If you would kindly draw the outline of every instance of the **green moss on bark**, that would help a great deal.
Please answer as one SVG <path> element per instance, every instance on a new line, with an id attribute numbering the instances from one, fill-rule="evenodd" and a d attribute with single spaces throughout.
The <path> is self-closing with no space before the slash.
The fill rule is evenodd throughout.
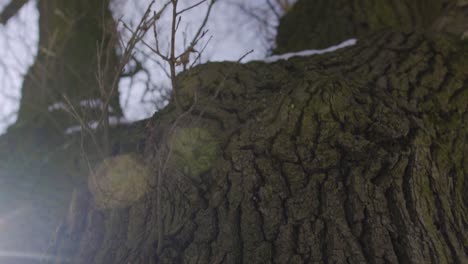
<path id="1" fill-rule="evenodd" d="M 207 172 L 214 167 L 215 162 L 218 158 L 220 153 L 218 139 L 211 135 L 211 132 L 206 129 L 195 127 L 186 127 L 184 128 L 177 129 L 171 140 L 169 147 L 171 148 L 170 153 L 171 166 L 176 170 L 182 173 L 186 176 L 193 179 L 198 179 L 202 174 Z"/>

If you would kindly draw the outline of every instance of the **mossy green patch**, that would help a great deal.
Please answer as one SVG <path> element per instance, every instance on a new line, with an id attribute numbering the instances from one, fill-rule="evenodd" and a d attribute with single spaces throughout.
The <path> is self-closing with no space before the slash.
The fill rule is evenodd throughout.
<path id="1" fill-rule="evenodd" d="M 197 127 L 190 127 L 186 128 L 182 128 L 176 131 L 171 140 L 172 153 L 171 158 L 172 165 L 176 170 L 193 179 L 197 178 L 202 174 L 210 170 L 213 166 L 218 157 L 219 152 L 219 142 L 208 130 Z"/>

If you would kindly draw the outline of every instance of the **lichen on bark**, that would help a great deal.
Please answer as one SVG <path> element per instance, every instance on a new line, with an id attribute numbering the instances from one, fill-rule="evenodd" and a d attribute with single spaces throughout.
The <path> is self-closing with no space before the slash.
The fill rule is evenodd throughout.
<path id="1" fill-rule="evenodd" d="M 214 167 L 214 164 L 219 155 L 219 145 L 216 138 L 207 130 L 199 127 L 185 127 L 176 130 L 169 143 L 171 149 L 169 158 L 173 168 L 181 173 L 185 176 L 195 180 L 199 179 L 200 175 L 207 172 Z"/>

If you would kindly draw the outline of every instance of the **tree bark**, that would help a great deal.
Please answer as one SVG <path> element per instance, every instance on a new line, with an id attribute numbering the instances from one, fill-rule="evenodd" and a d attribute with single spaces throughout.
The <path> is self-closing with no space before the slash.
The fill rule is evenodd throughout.
<path id="1" fill-rule="evenodd" d="M 189 104 L 196 90 L 197 100 L 191 112 L 179 120 L 179 126 L 172 132 L 174 120 L 170 107 L 152 121 L 145 154 L 148 166 L 153 166 L 155 178 L 165 145 L 172 150 L 162 182 L 162 209 L 156 210 L 157 193 L 151 192 L 131 206 L 123 209 L 97 210 L 92 192 L 82 191 L 84 208 L 79 226 L 66 220 L 59 230 L 57 243 L 51 253 L 74 259 L 78 263 L 464 263 L 468 261 L 468 181 L 468 127 L 468 85 L 467 45 L 454 38 L 414 33 L 379 32 L 349 48 L 329 54 L 267 64 L 256 62 L 241 65 L 234 63 L 212 63 L 198 67 L 180 77 L 182 98 Z M 185 133 L 191 129 L 207 131 L 211 136 L 184 138 Z M 74 250 L 66 255 L 60 249 L 65 247 Z M 209 144 L 215 144 L 218 152 L 213 152 Z M 160 243 L 162 248 L 161 255 L 155 252 Z M 158 219 L 163 219 L 163 228 L 158 227 Z M 163 240 L 158 240 L 159 231 L 163 230 Z"/>
<path id="2" fill-rule="evenodd" d="M 278 50 L 285 51 L 330 45 L 350 37 L 359 37 L 357 45 L 333 53 L 272 63 L 254 62 L 242 65 L 235 63 L 211 63 L 199 66 L 179 76 L 181 102 L 189 111 L 180 115 L 172 104 L 152 118 L 138 134 L 132 127 L 124 139 L 144 140 L 144 150 L 134 149 L 129 151 L 141 155 L 144 164 L 153 173 L 147 188 L 135 189 L 134 178 L 112 180 L 111 168 L 106 173 L 111 176 L 109 186 L 102 186 L 108 196 L 125 195 L 125 204 L 118 200 L 107 204 L 99 188 L 77 187 L 72 197 L 68 213 L 59 227 L 47 253 L 57 259 L 44 262 L 102 263 L 468 263 L 468 143 L 468 46 L 460 38 L 460 29 L 452 32 L 445 12 L 461 12 L 465 9 L 451 1 L 436 1 L 433 10 L 419 1 L 393 1 L 395 8 L 385 12 L 376 8 L 377 1 L 337 1 L 318 2 L 318 8 L 333 10 L 323 5 L 359 3 L 359 8 L 353 11 L 350 26 L 316 45 L 308 37 L 315 31 L 303 26 L 303 34 L 292 34 L 287 44 L 278 43 Z M 79 148 L 59 151 L 48 162 L 56 175 L 73 168 L 72 159 L 62 153 L 79 153 Z M 372 13 L 411 18 L 398 27 Z M 103 176 L 90 174 L 87 184 L 104 183 Z M 128 193 L 147 193 L 128 206 Z M 304 16 L 296 6 L 287 16 L 301 20 Z M 330 19 L 318 26 L 320 33 L 334 25 Z M 43 168 L 40 162 L 29 156 L 34 162 L 30 168 Z M 334 16 L 338 26 L 347 15 Z M 24 143 L 32 145 L 42 141 L 38 137 Z M 360 9 L 367 15 L 355 19 Z M 369 29 L 360 31 L 355 26 Z"/>

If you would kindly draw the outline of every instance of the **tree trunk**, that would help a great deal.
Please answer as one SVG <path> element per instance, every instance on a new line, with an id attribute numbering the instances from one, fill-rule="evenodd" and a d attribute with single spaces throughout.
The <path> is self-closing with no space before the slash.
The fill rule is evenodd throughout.
<path id="1" fill-rule="evenodd" d="M 85 100 L 104 99 L 102 91 L 98 84 L 97 72 L 99 64 L 104 77 L 105 91 L 110 96 L 110 84 L 116 73 L 118 58 L 116 53 L 115 38 L 116 25 L 108 8 L 109 1 L 81 0 L 39 0 L 37 4 L 40 16 L 39 23 L 39 51 L 34 63 L 27 73 L 23 82 L 21 103 L 17 121 L 0 140 L 0 231 L 2 235 L 0 239 L 0 263 L 38 263 L 40 256 L 48 247 L 50 239 L 62 217 L 66 214 L 73 188 L 83 185 L 89 170 L 87 162 L 83 158 L 83 150 L 79 134 L 70 136 L 64 134 L 66 128 L 80 124 L 79 120 L 65 109 L 72 104 L 83 123 L 100 118 L 102 114 L 102 109 L 90 106 L 82 108 Z M 28 1 L 22 0 L 13 0 L 0 15 L 0 23 L 5 23 Z M 112 115 L 121 116 L 117 90 L 111 96 L 110 104 L 113 110 Z M 92 153 L 88 158 L 91 163 L 100 157 L 98 153 Z M 102 46 L 102 60 L 98 62 L 98 50 Z M 90 145 L 86 138 L 85 148 L 89 151 Z"/>
<path id="2" fill-rule="evenodd" d="M 46 122 L 46 126 L 57 126 L 62 130 L 68 126 L 81 123 L 76 116 L 62 109 L 59 105 L 71 108 L 70 102 L 82 120 L 98 119 L 102 109 L 89 111 L 93 106 L 83 107 L 86 101 L 101 100 L 111 97 L 111 106 L 116 116 L 121 115 L 117 87 L 110 87 L 113 77 L 120 75 L 117 71 L 118 61 L 116 53 L 116 25 L 108 7 L 110 1 L 74 0 L 70 1 L 50 0 L 46 1 L 38 1 L 39 18 L 39 50 L 35 61 L 27 73 L 23 84 L 21 104 L 16 125 L 20 126 L 32 122 Z M 98 78 L 103 78 L 102 82 L 108 87 L 100 87 Z M 104 76 L 98 77 L 98 68 Z M 103 58 L 98 60 L 99 55 Z"/>
<path id="3" fill-rule="evenodd" d="M 131 150 L 133 158 L 126 154 L 109 157 L 88 177 L 88 186 L 76 187 L 68 212 L 58 229 L 47 254 L 58 258 L 45 262 L 103 263 L 468 263 L 468 142 L 468 45 L 459 39 L 464 27 L 454 29 L 450 25 L 463 20 L 464 6 L 452 1 L 433 1 L 433 9 L 422 1 L 391 1 L 393 9 L 379 10 L 376 5 L 382 1 L 336 1 L 319 1 L 321 10 L 335 10 L 328 6 L 353 4 L 355 14 L 360 10 L 368 14 L 350 22 L 350 29 L 336 31 L 337 35 L 314 45 L 308 37 L 313 31 L 304 26 L 302 34 L 292 34 L 288 43 L 302 43 L 296 46 L 278 42 L 278 51 L 316 48 L 356 36 L 360 38 L 357 45 L 333 53 L 272 63 L 254 62 L 242 65 L 235 63 L 208 63 L 179 76 L 180 100 L 188 111 L 180 116 L 172 103 L 147 123 L 143 134 L 131 132 L 124 139 L 143 137 L 145 148 Z M 49 166 L 56 169 L 55 175 L 73 168 L 73 162 L 62 153 L 79 153 L 79 149 L 60 150 L 49 160 Z M 295 17 L 303 23 L 311 23 L 299 11 L 315 2 L 303 0 L 295 7 L 281 23 Z M 376 13 L 411 19 L 399 26 L 372 14 Z M 333 27 L 333 20 L 317 25 L 320 33 Z M 460 19 L 451 20 L 447 13 L 459 14 Z M 348 17 L 342 14 L 334 17 L 337 23 Z M 309 13 L 309 19 L 316 19 L 317 13 Z M 42 167 L 39 161 L 30 168 Z M 141 185 L 141 179 L 146 180 L 148 185 Z"/>
<path id="4" fill-rule="evenodd" d="M 379 32 L 353 47 L 329 54 L 267 64 L 256 62 L 241 65 L 234 63 L 213 63 L 201 66 L 181 76 L 182 92 L 188 106 L 196 89 L 197 101 L 189 114 L 178 119 L 176 129 L 170 132 L 175 120 L 170 109 L 153 119 L 146 145 L 145 157 L 155 176 L 160 175 L 158 167 L 168 154 L 160 149 L 167 147 L 171 151 L 159 190 L 162 206 L 157 208 L 158 192 L 152 191 L 129 207 L 97 209 L 97 194 L 84 191 L 71 208 L 76 208 L 59 229 L 57 242 L 50 253 L 74 259 L 78 263 L 466 263 L 468 259 L 468 181 L 468 127 L 468 85 L 467 45 L 453 38 L 439 37 L 416 33 L 397 33 Z"/>

